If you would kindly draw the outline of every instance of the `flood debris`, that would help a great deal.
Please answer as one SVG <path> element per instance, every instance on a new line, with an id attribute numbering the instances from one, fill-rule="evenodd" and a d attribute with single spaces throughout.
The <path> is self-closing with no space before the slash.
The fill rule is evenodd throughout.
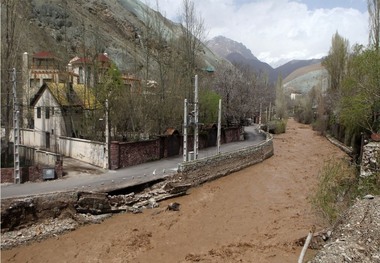
<path id="1" fill-rule="evenodd" d="M 173 211 L 179 211 L 180 209 L 180 204 L 176 202 L 173 202 L 168 205 L 166 210 Z"/>

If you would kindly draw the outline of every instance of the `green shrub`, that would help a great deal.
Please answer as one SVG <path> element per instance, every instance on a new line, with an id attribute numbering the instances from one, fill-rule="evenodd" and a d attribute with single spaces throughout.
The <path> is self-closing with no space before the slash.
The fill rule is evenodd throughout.
<path id="1" fill-rule="evenodd" d="M 355 186 L 356 176 L 356 172 L 354 168 L 348 165 L 347 161 L 341 160 L 330 160 L 325 163 L 320 172 L 319 177 L 319 182 L 315 193 L 312 198 L 312 202 L 316 209 L 331 223 L 335 222 L 339 215 L 350 205 L 353 198 L 353 189 Z"/>
<path id="2" fill-rule="evenodd" d="M 285 133 L 286 131 L 286 127 L 287 121 L 284 119 L 280 120 L 273 120 L 268 123 L 269 131 L 270 133 L 277 134 Z"/>
<path id="3" fill-rule="evenodd" d="M 358 171 L 345 160 L 335 160 L 333 159 L 325 163 L 319 174 L 319 182 L 316 190 L 311 199 L 314 206 L 330 223 L 334 223 L 342 212 L 348 208 L 357 197 L 361 198 L 367 194 L 380 195 L 380 173 L 364 178 L 358 176 Z"/>

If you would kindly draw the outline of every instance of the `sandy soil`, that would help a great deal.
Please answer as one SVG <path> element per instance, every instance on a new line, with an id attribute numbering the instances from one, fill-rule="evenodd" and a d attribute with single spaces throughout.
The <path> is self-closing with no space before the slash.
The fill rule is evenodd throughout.
<path id="1" fill-rule="evenodd" d="M 322 166 L 324 160 L 343 157 L 344 153 L 306 126 L 289 120 L 286 134 L 276 135 L 274 140 L 275 155 L 264 162 L 191 190 L 189 195 L 160 203 L 160 208 L 145 211 L 141 214 L 122 214 L 116 215 L 100 224 L 84 226 L 77 230 L 52 239 L 2 252 L 2 262 L 170 262 L 259 262 L 263 263 L 286 262 L 296 262 L 302 247 L 295 246 L 294 241 L 306 235 L 313 224 L 320 230 L 326 226 L 313 211 L 308 199 L 317 182 L 318 171 Z M 163 211 L 167 204 L 174 201 L 180 203 L 181 207 L 179 212 Z M 309 257 L 313 252 L 309 250 Z"/>

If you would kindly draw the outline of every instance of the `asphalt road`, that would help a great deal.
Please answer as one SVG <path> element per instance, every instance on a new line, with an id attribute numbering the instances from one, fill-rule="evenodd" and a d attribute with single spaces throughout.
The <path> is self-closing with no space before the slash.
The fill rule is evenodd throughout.
<path id="1" fill-rule="evenodd" d="M 37 182 L 29 182 L 22 184 L 1 184 L 1 199 L 8 198 L 23 197 L 40 194 L 45 194 L 55 192 L 60 192 L 80 190 L 89 191 L 101 190 L 106 191 L 121 189 L 130 186 L 142 184 L 166 177 L 177 172 L 178 164 L 182 162 L 182 156 L 168 158 L 116 170 L 109 170 L 102 174 L 86 174 L 78 176 L 47 181 Z M 245 141 L 230 143 L 221 145 L 221 151 L 222 153 L 235 151 L 242 148 L 260 143 L 266 138 L 265 134 L 259 132 L 256 126 L 249 126 L 244 128 L 247 136 Z M 216 154 L 216 147 L 199 150 L 199 158 L 205 158 Z"/>

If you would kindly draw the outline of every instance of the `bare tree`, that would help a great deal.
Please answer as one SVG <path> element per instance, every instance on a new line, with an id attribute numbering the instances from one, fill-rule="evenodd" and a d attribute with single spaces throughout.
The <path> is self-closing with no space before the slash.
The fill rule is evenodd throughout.
<path id="1" fill-rule="evenodd" d="M 375 50 L 379 51 L 380 45 L 380 0 L 367 0 L 369 16 L 369 29 L 370 33 L 369 37 L 369 41 L 375 48 Z"/>
<path id="2" fill-rule="evenodd" d="M 192 84 L 191 86 L 192 79 L 196 72 L 197 59 L 199 54 L 202 50 L 202 42 L 205 37 L 205 30 L 204 21 L 202 17 L 197 15 L 194 4 L 191 0 L 183 0 L 182 8 L 181 20 L 183 37 L 181 41 L 179 46 L 183 53 L 183 64 L 182 66 L 184 70 L 185 76 L 187 80 L 185 88 L 187 88 L 187 97 L 190 98 L 192 97 Z"/>
<path id="3" fill-rule="evenodd" d="M 5 128 L 4 140 L 5 140 L 3 145 L 7 146 L 9 142 L 10 132 L 12 128 L 12 110 L 13 106 L 12 93 L 12 78 L 10 73 L 12 68 L 20 69 L 20 53 L 19 45 L 21 37 L 20 30 L 20 19 L 17 13 L 17 8 L 21 1 L 9 0 L 1 1 L 1 75 L 1 126 Z M 21 101 L 22 96 L 20 88 L 18 88 L 18 97 Z M 7 163 L 8 154 L 6 153 L 4 163 Z"/>
<path id="4" fill-rule="evenodd" d="M 281 120 L 287 117 L 287 108 L 284 90 L 282 80 L 282 76 L 279 76 L 276 85 L 276 101 L 275 99 L 276 114 L 277 118 L 281 119 Z"/>

